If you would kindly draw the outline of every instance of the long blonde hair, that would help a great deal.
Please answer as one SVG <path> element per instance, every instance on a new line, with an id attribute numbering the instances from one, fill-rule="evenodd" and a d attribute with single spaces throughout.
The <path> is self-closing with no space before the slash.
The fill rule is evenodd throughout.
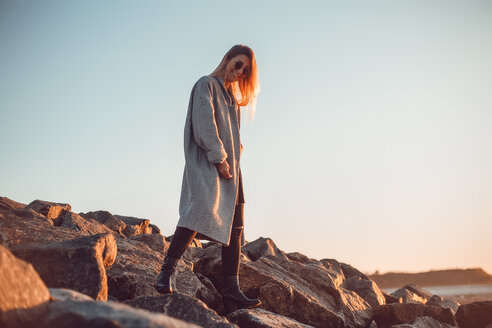
<path id="1" fill-rule="evenodd" d="M 231 83 L 232 92 L 236 101 L 239 106 L 244 106 L 249 105 L 249 116 L 251 120 L 255 113 L 257 97 L 260 89 L 260 85 L 255 57 L 253 50 L 249 47 L 244 45 L 234 45 L 224 56 L 222 60 L 214 71 L 209 75 L 224 78 L 226 71 L 226 67 L 230 60 L 237 56 L 242 54 L 247 56 L 250 60 L 251 65 L 249 74 L 242 79 L 238 81 Z"/>

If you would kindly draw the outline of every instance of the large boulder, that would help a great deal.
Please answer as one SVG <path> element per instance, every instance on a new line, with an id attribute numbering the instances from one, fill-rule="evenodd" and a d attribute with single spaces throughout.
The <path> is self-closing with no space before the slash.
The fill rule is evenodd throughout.
<path id="1" fill-rule="evenodd" d="M 288 258 L 286 254 L 279 249 L 275 244 L 272 239 L 268 238 L 260 237 L 260 238 L 252 242 L 246 244 L 242 249 L 242 253 L 249 257 L 252 261 L 256 261 L 258 259 L 263 256 L 270 255 L 276 256 L 283 259 L 287 260 Z"/>
<path id="2" fill-rule="evenodd" d="M 80 231 L 76 231 L 65 227 L 58 227 L 54 225 L 52 220 L 36 212 L 30 208 L 8 208 L 6 209 L 0 209 L 0 243 L 8 247 L 20 244 L 43 243 L 48 243 L 73 239 L 83 235 Z"/>
<path id="3" fill-rule="evenodd" d="M 394 297 L 387 293 L 383 291 L 382 292 L 382 293 L 385 299 L 385 304 L 398 303 L 402 303 L 402 298 L 398 298 Z"/>
<path id="4" fill-rule="evenodd" d="M 104 233 L 113 233 L 113 231 L 103 224 L 93 219 L 89 218 L 84 218 L 78 214 L 71 212 L 65 211 L 60 215 L 61 219 L 61 226 L 77 231 L 84 235 L 88 235 Z"/>
<path id="5" fill-rule="evenodd" d="M 12 247 L 12 252 L 20 258 L 33 264 L 33 265 L 48 287 L 74 289 L 90 296 L 98 300 L 107 300 L 108 293 L 106 269 L 114 263 L 117 252 L 116 242 L 113 234 L 99 234 L 56 243 L 19 245 Z"/>
<path id="6" fill-rule="evenodd" d="M 375 282 L 369 279 L 364 279 L 360 277 L 351 277 L 344 280 L 342 286 L 348 290 L 350 290 L 356 293 L 365 300 L 374 308 L 378 306 L 386 303 L 385 298 L 381 291 Z"/>
<path id="7" fill-rule="evenodd" d="M 153 250 L 164 254 L 168 251 L 170 244 L 163 235 L 159 234 L 140 234 L 135 236 L 131 237 L 132 240 L 138 241 L 143 243 Z"/>
<path id="8" fill-rule="evenodd" d="M 71 205 L 64 203 L 57 203 L 40 200 L 35 200 L 30 203 L 27 207 L 32 209 L 36 212 L 43 215 L 48 218 L 54 220 L 56 226 L 56 219 L 61 215 L 63 211 L 71 211 Z"/>
<path id="9" fill-rule="evenodd" d="M 20 203 L 12 200 L 6 197 L 4 197 L 0 196 L 0 210 L 20 209 L 26 207 L 26 204 Z"/>
<path id="10" fill-rule="evenodd" d="M 293 319 L 259 308 L 253 309 L 241 309 L 233 312 L 227 316 L 230 322 L 233 322 L 241 328 L 313 328 L 313 326 L 303 324 Z"/>
<path id="11" fill-rule="evenodd" d="M 35 270 L 32 265 L 15 257 L 8 249 L 0 245 L 0 280 L 1 284 L 0 293 L 0 327 L 20 327 L 29 325 L 25 318 L 37 315 L 42 311 L 41 306 L 50 300 L 50 294 L 48 289 Z"/>
<path id="12" fill-rule="evenodd" d="M 116 215 L 114 216 L 123 221 L 126 225 L 125 229 L 123 230 L 123 234 L 127 237 L 131 237 L 140 234 L 151 234 L 153 228 L 149 227 L 150 221 L 147 219 L 138 218 L 129 216 Z"/>
<path id="13" fill-rule="evenodd" d="M 412 324 L 408 324 L 394 325 L 390 328 L 456 328 L 456 326 L 439 322 L 431 317 L 423 316 L 425 317 L 418 317 Z M 377 328 L 379 327 L 374 327 Z"/>
<path id="14" fill-rule="evenodd" d="M 444 298 L 438 295 L 434 295 L 427 301 L 426 305 L 440 306 L 441 307 L 449 308 L 454 312 L 452 313 L 456 313 L 460 305 L 461 304 L 453 300 L 444 299 Z"/>
<path id="15" fill-rule="evenodd" d="M 48 303 L 43 314 L 32 319 L 33 323 L 31 327 L 44 328 L 49 328 L 53 327 L 62 328 L 83 328 L 87 327 L 106 328 L 145 328 L 149 327 L 156 328 L 198 328 L 199 326 L 179 320 L 163 314 L 152 313 L 144 310 L 134 308 L 128 305 L 110 301 L 106 302 L 100 302 L 91 300 L 84 295 L 65 290 L 57 290 L 51 289 L 53 301 Z"/>
<path id="16" fill-rule="evenodd" d="M 310 258 L 305 255 L 298 252 L 293 252 L 289 253 L 286 253 L 286 256 L 292 261 L 303 263 L 303 264 L 311 260 Z"/>
<path id="17" fill-rule="evenodd" d="M 103 224 L 113 231 L 119 234 L 123 235 L 123 232 L 127 225 L 121 220 L 116 217 L 109 212 L 100 210 L 101 211 L 95 211 L 84 213 L 79 213 L 79 215 L 86 219 L 91 219 Z"/>
<path id="18" fill-rule="evenodd" d="M 374 319 L 377 324 L 378 328 L 390 328 L 396 325 L 409 324 L 414 324 L 418 318 L 429 317 L 441 324 L 444 324 L 452 326 L 457 326 L 457 325 L 452 309 L 415 303 L 408 303 L 404 304 L 398 303 L 393 304 L 382 305 L 374 309 Z"/>
<path id="19" fill-rule="evenodd" d="M 91 301 L 95 300 L 89 296 L 79 292 L 73 290 L 62 288 L 49 288 L 49 291 L 51 296 L 51 300 L 61 301 L 70 300 Z"/>
<path id="20" fill-rule="evenodd" d="M 263 303 L 261 307 L 267 310 L 293 319 L 305 324 L 317 327 L 367 327 L 372 320 L 372 310 L 369 304 L 357 294 L 342 287 L 343 272 L 331 272 L 322 263 L 313 260 L 305 263 L 305 264 L 273 255 L 265 255 L 252 262 L 244 253 L 241 257 L 240 276 L 240 284 L 242 289 L 248 297 L 258 297 Z M 222 290 L 222 263 L 220 253 L 222 248 L 218 245 L 210 245 L 205 248 L 196 250 L 195 270 L 208 277 L 218 289 Z M 332 277 L 339 275 L 338 281 Z"/>
<path id="21" fill-rule="evenodd" d="M 333 259 L 324 259 L 320 262 L 327 268 L 331 274 L 337 273 L 336 277 L 336 281 L 339 281 L 339 274 L 342 273 L 342 281 L 340 286 L 346 289 L 354 292 L 370 304 L 373 308 L 386 303 L 386 299 L 383 293 L 375 282 L 370 279 L 364 274 L 350 265 L 339 262 Z"/>
<path id="22" fill-rule="evenodd" d="M 135 307 L 165 314 L 169 316 L 199 325 L 204 327 L 215 328 L 230 328 L 237 327 L 236 325 L 231 323 L 226 319 L 220 316 L 214 311 L 208 308 L 208 306 L 203 302 L 197 299 L 178 293 L 169 294 L 155 297 L 148 296 L 144 296 L 134 299 L 125 301 L 124 303 Z"/>
<path id="23" fill-rule="evenodd" d="M 461 328 L 488 328 L 492 326 L 492 301 L 481 301 L 479 302 L 475 302 L 468 304 L 464 304 L 459 307 L 456 313 L 456 318 Z"/>
<path id="24" fill-rule="evenodd" d="M 408 284 L 390 294 L 391 296 L 401 301 L 401 303 L 409 303 L 426 304 L 428 300 L 432 297 L 432 294 L 428 292 L 414 284 Z"/>

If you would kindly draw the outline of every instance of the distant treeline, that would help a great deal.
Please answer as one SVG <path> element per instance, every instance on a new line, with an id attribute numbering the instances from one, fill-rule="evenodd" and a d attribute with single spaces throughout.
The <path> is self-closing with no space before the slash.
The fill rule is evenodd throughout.
<path id="1" fill-rule="evenodd" d="M 383 274 L 375 274 L 368 276 L 373 280 L 382 288 L 397 288 L 412 283 L 422 286 L 440 286 L 457 285 L 480 284 L 492 284 L 492 275 L 490 275 L 480 268 L 474 268 L 472 269 L 456 269 L 432 271 L 417 273 L 407 273 L 391 272 Z"/>

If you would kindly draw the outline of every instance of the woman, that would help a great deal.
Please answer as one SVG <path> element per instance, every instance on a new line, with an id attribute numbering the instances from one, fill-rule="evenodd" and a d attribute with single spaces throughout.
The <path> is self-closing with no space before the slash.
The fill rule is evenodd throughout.
<path id="1" fill-rule="evenodd" d="M 243 214 L 244 200 L 240 167 L 240 157 L 242 150 L 240 139 L 240 106 L 249 105 L 253 116 L 259 85 L 255 57 L 252 49 L 243 45 L 235 45 L 228 51 L 212 74 L 200 78 L 193 87 L 190 98 L 184 133 L 185 165 L 179 210 L 180 218 L 157 282 L 156 289 L 162 293 L 171 293 L 170 280 L 179 259 L 194 238 L 207 239 L 222 245 L 223 288 L 222 295 L 228 313 L 237 308 L 251 308 L 261 304 L 260 300 L 247 298 L 240 290 L 238 277 L 243 227 Z"/>

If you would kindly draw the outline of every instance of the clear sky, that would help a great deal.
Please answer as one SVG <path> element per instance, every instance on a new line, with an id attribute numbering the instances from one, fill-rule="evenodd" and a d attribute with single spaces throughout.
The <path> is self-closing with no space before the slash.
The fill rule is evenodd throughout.
<path id="1" fill-rule="evenodd" d="M 255 120 L 242 123 L 242 167 L 246 200 L 245 235 L 249 242 L 261 236 L 272 238 L 283 251 L 297 251 L 314 258 L 334 258 L 366 272 L 395 270 L 418 271 L 429 269 L 479 267 L 492 272 L 492 2 L 467 0 L 357 1 L 31 1 L 0 0 L 0 195 L 25 203 L 38 199 L 70 203 L 75 212 L 106 210 L 118 214 L 148 218 L 167 235 L 173 234 L 178 218 L 178 204 L 184 162 L 183 131 L 190 90 L 197 79 L 212 72 L 228 49 L 241 42 L 255 49 L 262 83 Z"/>

